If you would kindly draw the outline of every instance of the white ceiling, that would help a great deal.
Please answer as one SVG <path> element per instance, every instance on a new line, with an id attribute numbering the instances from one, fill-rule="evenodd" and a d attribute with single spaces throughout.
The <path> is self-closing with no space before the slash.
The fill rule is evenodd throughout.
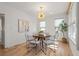
<path id="1" fill-rule="evenodd" d="M 68 3 L 66 2 L 6 2 L 5 4 L 9 5 L 10 6 L 18 9 L 25 12 L 30 15 L 34 15 L 38 13 L 39 8 L 42 4 L 44 7 L 44 9 L 46 13 L 52 15 L 56 14 L 65 13 L 66 12 Z"/>

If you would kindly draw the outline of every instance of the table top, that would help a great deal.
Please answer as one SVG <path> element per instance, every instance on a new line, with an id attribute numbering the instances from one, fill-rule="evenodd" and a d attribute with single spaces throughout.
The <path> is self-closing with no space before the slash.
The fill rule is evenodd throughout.
<path id="1" fill-rule="evenodd" d="M 38 39 L 39 41 L 40 39 L 44 40 L 52 35 L 33 35 L 33 37 Z"/>

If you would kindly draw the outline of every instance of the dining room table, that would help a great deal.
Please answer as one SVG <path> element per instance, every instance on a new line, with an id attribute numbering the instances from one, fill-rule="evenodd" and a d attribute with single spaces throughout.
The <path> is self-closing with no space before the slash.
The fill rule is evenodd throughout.
<path id="1" fill-rule="evenodd" d="M 44 49 L 44 39 L 45 41 L 47 37 L 48 38 L 52 35 L 46 34 L 41 34 L 43 35 L 39 34 L 35 34 L 37 35 L 33 35 L 34 39 L 36 39 L 40 41 L 41 47 L 40 51 L 42 51 L 46 56 L 46 54 L 43 49 Z"/>

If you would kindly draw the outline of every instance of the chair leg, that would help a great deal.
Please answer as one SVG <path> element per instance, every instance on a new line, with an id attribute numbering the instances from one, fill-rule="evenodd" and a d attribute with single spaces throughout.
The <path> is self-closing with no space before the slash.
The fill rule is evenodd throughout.
<path id="1" fill-rule="evenodd" d="M 45 48 L 47 52 L 47 43 L 45 47 Z"/>
<path id="2" fill-rule="evenodd" d="M 27 46 L 29 45 L 26 41 L 26 48 L 30 48 Z"/>
<path id="3" fill-rule="evenodd" d="M 37 55 L 37 49 L 38 51 L 37 47 L 38 49 L 38 44 L 36 44 L 35 49 L 35 55 Z"/>
<path id="4" fill-rule="evenodd" d="M 45 48 L 44 48 L 46 52 L 46 56 L 47 54 L 47 44 L 45 42 Z"/>
<path id="5" fill-rule="evenodd" d="M 56 51 L 55 46 L 54 44 L 54 55 L 56 55 Z"/>

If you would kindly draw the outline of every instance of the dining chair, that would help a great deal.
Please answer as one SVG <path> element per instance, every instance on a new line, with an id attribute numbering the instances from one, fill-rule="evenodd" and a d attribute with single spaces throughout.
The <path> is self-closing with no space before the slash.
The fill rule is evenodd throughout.
<path id="1" fill-rule="evenodd" d="M 26 42 L 30 44 L 31 45 L 33 46 L 31 47 L 37 47 L 37 45 L 41 42 L 37 40 L 39 39 L 35 39 L 32 35 L 28 35 L 27 38 Z"/>
<path id="2" fill-rule="evenodd" d="M 26 45 L 29 50 L 31 48 L 30 52 L 32 49 L 35 49 L 35 54 L 37 54 L 38 46 L 39 48 L 40 41 L 37 40 L 39 39 L 35 39 L 32 35 L 28 35 L 27 38 L 26 43 L 28 44 Z"/>
<path id="3" fill-rule="evenodd" d="M 45 45 L 45 49 L 47 52 L 48 48 L 50 49 L 55 53 L 57 48 L 58 48 L 57 44 L 59 43 L 56 41 L 56 35 L 53 35 L 53 36 L 46 38 L 45 42 L 44 40 Z"/>

